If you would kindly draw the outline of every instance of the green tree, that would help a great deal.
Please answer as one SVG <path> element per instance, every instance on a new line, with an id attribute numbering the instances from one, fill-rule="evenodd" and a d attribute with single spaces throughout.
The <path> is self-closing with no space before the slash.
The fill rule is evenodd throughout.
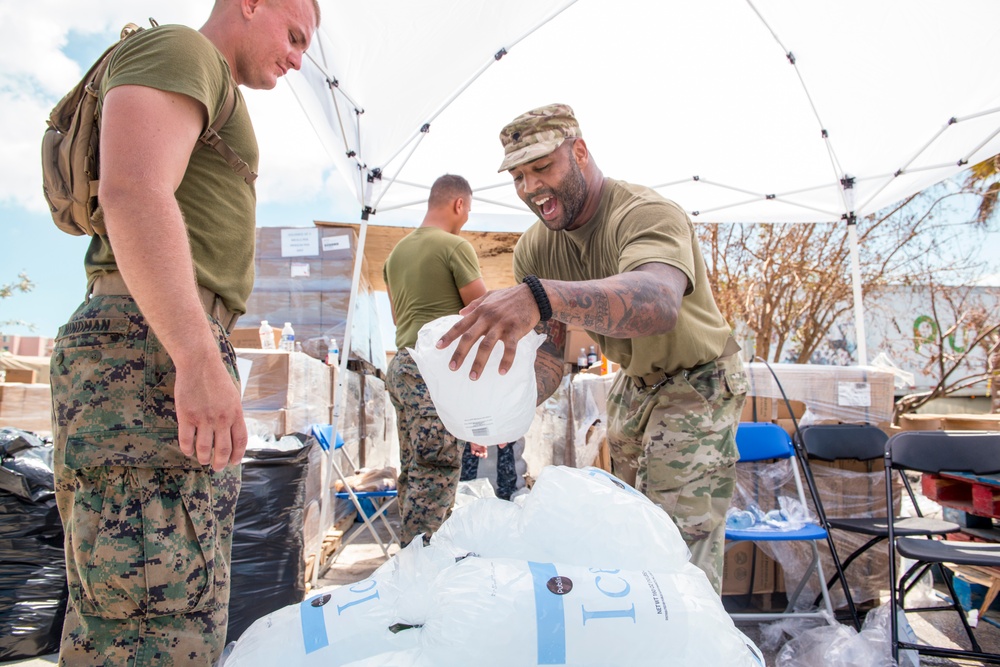
<path id="1" fill-rule="evenodd" d="M 980 200 L 974 222 L 979 225 L 984 226 L 994 219 L 997 211 L 997 199 L 1000 189 L 1000 154 L 977 164 L 970 168 L 964 183 L 965 188 L 978 194 Z"/>
<path id="2" fill-rule="evenodd" d="M 722 312 L 731 323 L 745 326 L 754 338 L 755 356 L 770 361 L 809 362 L 820 348 L 833 325 L 842 318 L 848 319 L 854 309 L 847 224 L 842 222 L 807 224 L 706 224 L 698 226 L 699 237 L 705 253 L 710 282 Z M 912 196 L 880 214 L 857 221 L 862 285 L 865 297 L 877 297 L 888 284 L 967 283 L 981 268 L 971 251 L 957 256 L 958 238 L 969 233 L 967 224 L 954 224 L 955 216 L 961 209 L 958 199 L 966 193 L 940 187 Z"/>
<path id="3" fill-rule="evenodd" d="M 919 343 L 932 351 L 926 368 L 936 379 L 936 384 L 928 390 L 903 396 L 896 403 L 896 416 L 915 411 L 932 400 L 986 382 L 990 384 L 1000 344 L 1000 315 L 970 297 L 968 288 L 945 288 L 932 282 L 928 287 L 930 315 L 933 322 L 955 322 L 949 327 L 933 327 Z M 966 363 L 970 356 L 979 351 L 985 352 L 986 363 L 984 368 L 969 372 L 970 367 Z M 991 412 L 998 412 L 994 392 Z M 962 344 L 955 346 L 955 336 L 961 333 Z"/>
<path id="4" fill-rule="evenodd" d="M 847 224 L 698 224 L 697 229 L 707 262 L 709 279 L 717 301 L 728 321 L 752 337 L 755 357 L 769 361 L 814 362 L 835 323 L 853 319 L 853 297 Z M 889 285 L 972 285 L 983 272 L 983 264 L 977 260 L 974 245 L 959 241 L 989 231 L 995 220 L 979 211 L 969 220 L 969 197 L 989 198 L 980 187 L 966 183 L 959 187 L 940 185 L 913 196 L 877 215 L 857 221 L 864 298 L 876 298 Z M 968 328 L 972 322 L 981 338 L 976 345 L 988 349 L 989 359 L 984 377 L 990 376 L 995 411 L 1000 411 L 999 353 L 993 339 L 998 321 L 998 314 L 967 312 L 955 320 Z M 941 378 L 934 397 L 944 395 L 966 383 L 948 380 L 962 362 L 941 356 L 936 366 Z M 912 405 L 930 400 L 922 395 Z M 973 248 L 962 253 L 960 247 Z"/>
<path id="5" fill-rule="evenodd" d="M 0 285 L 0 300 L 6 299 L 11 297 L 17 292 L 27 293 L 31 291 L 35 286 L 28 276 L 25 272 L 20 272 L 16 281 Z M 30 324 L 20 320 L 0 320 L 0 327 L 16 325 L 34 328 Z"/>
<path id="6" fill-rule="evenodd" d="M 966 188 L 976 190 L 981 198 L 977 209 L 976 224 L 983 226 L 988 225 L 990 221 L 995 220 L 998 209 L 997 204 L 997 199 L 1000 194 L 1000 154 L 975 165 L 970 169 L 964 184 Z M 989 360 L 989 381 L 992 409 L 992 413 L 1000 413 L 1000 349 L 994 348 Z"/>

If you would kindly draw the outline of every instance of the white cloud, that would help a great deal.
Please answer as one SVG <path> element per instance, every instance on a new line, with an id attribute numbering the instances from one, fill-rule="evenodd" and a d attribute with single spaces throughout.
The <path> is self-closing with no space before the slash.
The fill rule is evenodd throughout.
<path id="1" fill-rule="evenodd" d="M 3 147 L 4 159 L 0 161 L 0 202 L 6 201 L 23 207 L 33 212 L 48 212 L 41 190 L 40 141 L 45 125 L 44 120 L 50 111 L 48 105 L 34 97 L 17 93 L 9 94 L 5 91 L 0 97 L 0 143 Z"/>
<path id="2" fill-rule="evenodd" d="M 77 82 L 91 62 L 75 62 L 66 51 L 74 38 L 112 44 L 122 26 L 130 21 L 146 25 L 150 15 L 162 23 L 180 23 L 198 28 L 207 17 L 212 4 L 210 0 L 174 0 L 167 4 L 151 0 L 102 0 L 98 2 L 81 2 L 74 0 L 44 0 L 40 2 L 0 2 L 0 143 L 7 159 L 0 161 L 0 201 L 38 212 L 47 210 L 41 191 L 40 142 L 50 108 Z M 300 202 L 330 190 L 324 181 L 332 164 L 320 147 L 314 133 L 287 86 L 281 85 L 274 91 L 245 91 L 260 145 L 262 178 L 257 189 L 262 203 Z"/>
<path id="3" fill-rule="evenodd" d="M 258 183 L 258 198 L 262 203 L 291 202 L 314 196 L 324 190 L 324 176 L 332 163 L 321 146 L 289 87 L 280 81 L 278 86 L 272 91 L 243 90 L 257 134 L 260 151 L 260 179 Z"/>
<path id="4" fill-rule="evenodd" d="M 981 276 L 974 284 L 981 286 L 996 287 L 1000 287 L 1000 273 L 994 273 Z"/>

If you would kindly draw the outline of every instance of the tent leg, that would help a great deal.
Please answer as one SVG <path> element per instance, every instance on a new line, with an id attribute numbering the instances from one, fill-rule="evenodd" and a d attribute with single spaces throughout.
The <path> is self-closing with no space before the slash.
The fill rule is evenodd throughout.
<path id="1" fill-rule="evenodd" d="M 863 366 L 868 364 L 865 327 L 860 263 L 856 219 L 852 214 L 848 220 L 848 231 L 852 272 L 853 293 L 857 354 L 857 364 Z"/>

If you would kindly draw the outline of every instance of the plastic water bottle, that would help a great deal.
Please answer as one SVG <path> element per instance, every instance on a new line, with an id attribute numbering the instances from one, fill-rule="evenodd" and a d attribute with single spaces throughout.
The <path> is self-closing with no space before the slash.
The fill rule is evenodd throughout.
<path id="1" fill-rule="evenodd" d="M 726 528 L 730 530 L 745 530 L 751 527 L 756 523 L 756 519 L 753 513 L 745 510 L 740 510 L 736 508 L 730 508 L 726 514 Z"/>
<path id="2" fill-rule="evenodd" d="M 598 362 L 598 356 L 596 352 L 595 346 L 591 345 L 589 351 L 587 355 L 587 360 L 588 366 L 592 366 Z"/>
<path id="3" fill-rule="evenodd" d="M 327 353 L 326 362 L 328 366 L 336 366 L 339 362 L 339 347 L 336 339 L 331 337 L 330 340 Z"/>
<path id="4" fill-rule="evenodd" d="M 577 362 L 577 365 L 581 368 L 585 368 L 589 365 L 587 364 L 588 359 L 585 348 L 581 347 Z"/>
<path id="5" fill-rule="evenodd" d="M 281 350 L 289 352 L 294 352 L 295 336 L 294 331 L 290 322 L 285 322 L 284 326 L 282 330 L 280 342 Z"/>
<path id="6" fill-rule="evenodd" d="M 787 524 L 790 520 L 788 514 L 782 509 L 772 509 L 765 514 L 765 522 L 772 524 Z"/>
<path id="7" fill-rule="evenodd" d="M 267 320 L 262 320 L 261 325 L 259 329 L 259 333 L 261 345 L 261 349 L 270 350 L 275 349 L 275 346 L 273 333 L 273 329 L 269 324 Z"/>

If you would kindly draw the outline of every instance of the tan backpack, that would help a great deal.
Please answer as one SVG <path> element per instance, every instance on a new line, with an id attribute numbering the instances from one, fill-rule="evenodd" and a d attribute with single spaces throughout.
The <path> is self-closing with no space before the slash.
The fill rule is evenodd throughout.
<path id="1" fill-rule="evenodd" d="M 130 22 L 122 29 L 120 41 L 108 48 L 82 79 L 51 111 L 42 140 L 43 191 L 50 208 L 55 225 L 71 235 L 106 234 L 103 216 L 97 197 L 99 182 L 100 115 L 98 109 L 99 86 L 112 56 L 126 40 L 145 29 Z M 235 107 L 235 88 L 230 86 L 221 112 L 215 122 L 203 132 L 193 150 L 209 145 L 219 152 L 230 166 L 249 186 L 258 176 L 222 139 L 219 132 L 231 116 Z M 153 28 L 159 24 L 149 19 Z"/>

